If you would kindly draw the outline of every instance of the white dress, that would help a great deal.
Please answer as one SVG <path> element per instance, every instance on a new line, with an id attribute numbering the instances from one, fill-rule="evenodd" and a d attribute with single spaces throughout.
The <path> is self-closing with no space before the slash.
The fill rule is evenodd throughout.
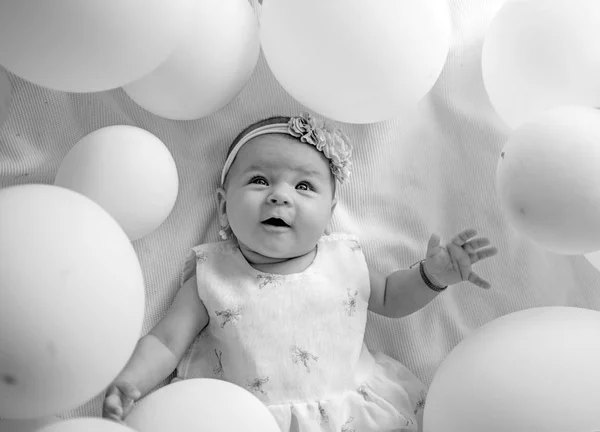
<path id="1" fill-rule="evenodd" d="M 235 239 L 194 247 L 182 274 L 182 284 L 196 272 L 199 296 L 208 311 L 210 320 L 179 364 L 175 380 L 190 378 L 215 378 L 225 380 L 245 388 L 266 404 L 283 432 L 294 431 L 376 432 L 415 430 L 423 407 L 425 394 L 423 385 L 404 365 L 381 353 L 371 354 L 364 343 L 364 335 L 370 290 L 368 268 L 357 237 L 337 233 L 320 238 L 314 262 L 300 274 L 280 275 L 263 273 L 250 266 L 242 254 Z"/>

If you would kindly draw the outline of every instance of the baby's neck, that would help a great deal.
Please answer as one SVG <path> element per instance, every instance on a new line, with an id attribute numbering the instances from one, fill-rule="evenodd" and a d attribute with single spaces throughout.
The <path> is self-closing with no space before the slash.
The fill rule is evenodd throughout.
<path id="1" fill-rule="evenodd" d="M 299 273 L 307 269 L 312 263 L 316 255 L 317 251 L 316 247 L 306 254 L 290 258 L 277 258 L 267 257 L 257 253 L 241 245 L 240 246 L 240 251 L 250 266 L 261 272 L 273 274 L 289 275 L 290 274 Z"/>

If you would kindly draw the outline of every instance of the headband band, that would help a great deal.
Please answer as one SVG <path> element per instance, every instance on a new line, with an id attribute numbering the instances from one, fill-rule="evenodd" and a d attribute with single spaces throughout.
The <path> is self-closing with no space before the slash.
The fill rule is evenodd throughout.
<path id="1" fill-rule="evenodd" d="M 298 138 L 301 142 L 313 145 L 317 150 L 322 152 L 329 161 L 331 172 L 341 184 L 349 180 L 350 172 L 352 147 L 349 139 L 342 131 L 326 121 L 318 120 L 307 113 L 303 113 L 299 116 L 293 117 L 286 123 L 278 123 L 262 126 L 252 130 L 238 141 L 228 156 L 223 168 L 221 178 L 221 183 L 223 187 L 226 176 L 242 146 L 252 139 L 262 135 L 278 133 L 292 136 Z"/>

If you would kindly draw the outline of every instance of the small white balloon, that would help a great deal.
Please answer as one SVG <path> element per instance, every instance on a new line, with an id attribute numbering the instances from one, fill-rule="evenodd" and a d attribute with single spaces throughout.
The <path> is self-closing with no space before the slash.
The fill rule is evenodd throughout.
<path id="1" fill-rule="evenodd" d="M 5 69 L 0 66 L 0 128 L 2 127 L 8 116 L 11 107 L 12 99 L 12 85 L 10 81 L 7 73 Z"/>
<path id="2" fill-rule="evenodd" d="M 0 1 L 0 64 L 18 76 L 39 85 L 57 90 L 72 92 L 97 92 L 119 87 L 137 79 L 150 72 L 168 57 L 180 41 L 181 29 L 185 27 L 194 0 L 84 0 L 20 0 L 16 1 Z"/>
<path id="3" fill-rule="evenodd" d="M 61 162 L 55 178 L 55 184 L 78 192 L 97 202 L 117 220 L 132 241 L 140 238 L 150 233 L 163 223 L 172 210 L 177 199 L 179 184 L 176 164 L 166 146 L 154 135 L 144 129 L 125 125 L 118 125 L 99 129 L 89 134 L 76 143 Z"/>
<path id="4" fill-rule="evenodd" d="M 569 255 L 581 255 L 600 250 L 600 110 L 584 107 L 569 106 L 554 108 L 539 114 L 515 130 L 504 147 L 496 170 L 496 190 L 504 213 L 513 227 L 548 251 Z"/>
<path id="5" fill-rule="evenodd" d="M 260 29 L 262 47 L 267 62 L 276 79 L 289 94 L 308 108 L 334 120 L 351 123 L 371 123 L 386 120 L 419 102 L 432 88 L 444 67 L 450 46 L 451 32 L 450 12 L 446 0 L 425 0 L 413 1 L 381 0 L 374 2 L 359 0 L 279 0 L 263 2 L 261 14 Z"/>
<path id="6" fill-rule="evenodd" d="M 141 333 L 145 304 L 144 281 L 140 264 L 131 243 L 118 223 L 99 205 L 82 195 L 64 188 L 48 185 L 28 184 L 0 189 L 0 416 L 15 419 L 38 418 L 70 410 L 86 402 L 106 388 L 124 367 L 133 352 Z"/>
<path id="7" fill-rule="evenodd" d="M 251 76 L 258 60 L 260 49 L 257 19 L 251 6 L 247 0 L 205 0 L 197 3 L 190 17 L 191 25 L 187 29 L 179 45 L 166 61 L 153 71 L 142 78 L 123 87 L 126 93 L 139 105 L 151 113 L 173 120 L 192 120 L 207 116 L 219 110 L 233 100 L 244 88 Z"/>
<path id="8" fill-rule="evenodd" d="M 600 105 L 600 46 L 597 42 L 600 38 L 600 3 L 596 0 L 510 0 L 505 3 L 493 20 L 487 32 L 482 51 L 482 69 L 484 83 L 491 102 L 497 113 L 509 127 L 515 128 L 530 119 L 538 113 L 557 106 L 576 105 L 596 107 Z"/>
<path id="9" fill-rule="evenodd" d="M 109 420 L 98 418 L 77 418 L 50 425 L 38 430 L 37 432 L 138 432 L 122 424 Z"/>
<path id="10" fill-rule="evenodd" d="M 251 432 L 281 432 L 278 424 L 265 405 L 247 390 L 225 381 L 212 379 L 189 379 L 176 382 L 166 386 L 149 395 L 137 404 L 125 420 L 128 425 L 137 430 L 145 432 L 162 432 L 166 431 L 189 432 L 205 431 L 236 432 L 240 431 Z"/>
<path id="11" fill-rule="evenodd" d="M 423 416 L 423 432 L 575 432 L 600 430 L 600 367 L 600 312 L 590 309 L 557 306 L 527 309 L 503 316 L 484 325 L 460 342 L 441 363 L 429 388 Z"/>

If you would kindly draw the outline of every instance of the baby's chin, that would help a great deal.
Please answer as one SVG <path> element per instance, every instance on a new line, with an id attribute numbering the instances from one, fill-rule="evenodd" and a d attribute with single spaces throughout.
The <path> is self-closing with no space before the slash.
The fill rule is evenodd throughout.
<path id="1" fill-rule="evenodd" d="M 256 248 L 247 248 L 247 251 L 257 258 L 263 260 L 262 264 L 263 263 L 273 263 L 287 260 L 301 256 L 309 252 L 306 252 L 293 250 L 292 248 L 272 248 L 258 247 Z"/>
<path id="2" fill-rule="evenodd" d="M 252 242 L 244 243 L 240 242 L 240 246 L 242 246 L 247 255 L 257 264 L 269 264 L 284 261 L 308 254 L 314 249 L 315 245 L 307 250 L 301 250 L 292 244 L 281 243 L 271 244 L 252 244 Z"/>

